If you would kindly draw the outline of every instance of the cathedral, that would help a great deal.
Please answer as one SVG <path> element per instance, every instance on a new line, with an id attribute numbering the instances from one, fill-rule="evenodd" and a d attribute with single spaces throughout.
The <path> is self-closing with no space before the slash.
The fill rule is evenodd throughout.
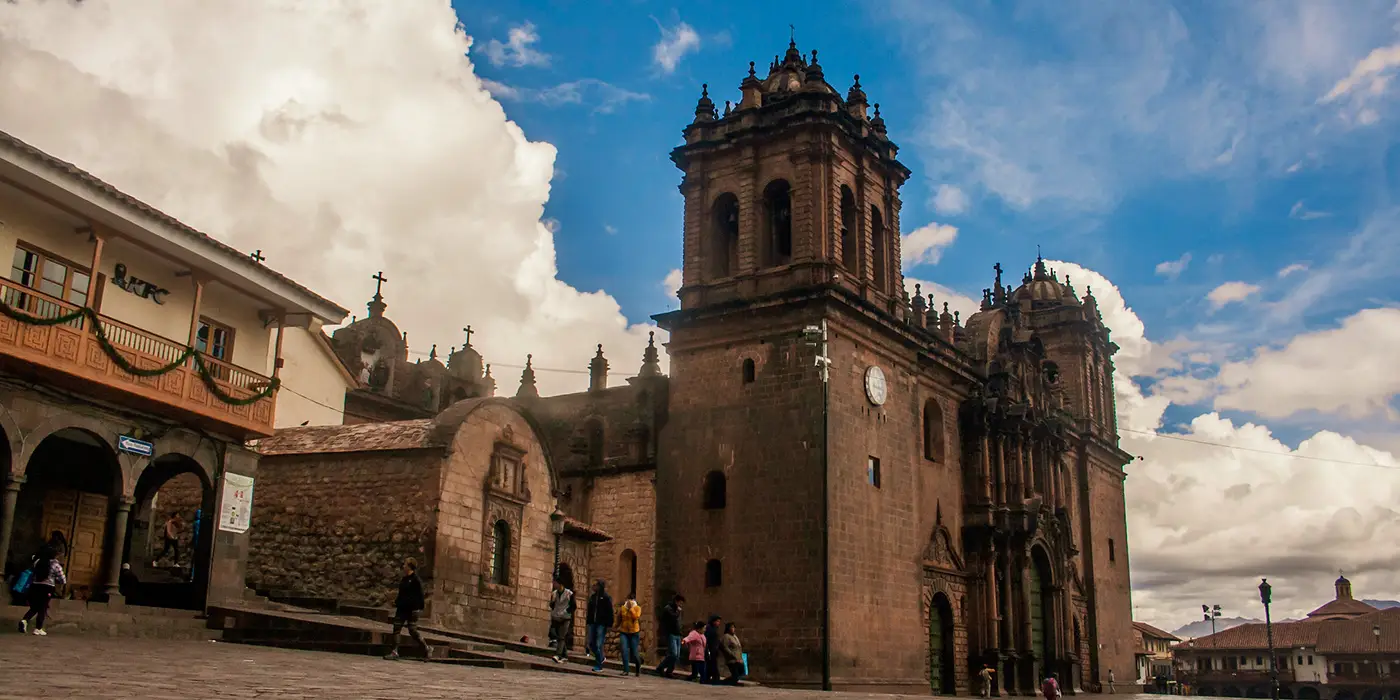
<path id="1" fill-rule="evenodd" d="M 804 55 L 793 43 L 760 73 L 752 62 L 735 101 L 718 108 L 706 85 L 672 159 L 683 175 L 683 259 L 679 309 L 654 318 L 669 334 L 670 375 L 661 374 L 656 343 L 648 343 L 627 383 L 609 386 L 609 358 L 593 348 L 588 391 L 541 398 L 529 360 L 512 398 L 495 399 L 496 382 L 469 340 L 440 360 L 409 362 L 406 337 L 385 317 L 386 303 L 377 291 L 367 317 L 335 332 L 330 344 L 358 383 L 345 401 L 345 428 L 291 428 L 270 439 L 300 453 L 299 469 L 335 453 L 329 445 L 380 445 L 382 460 L 394 460 L 398 449 L 458 450 L 475 439 L 543 456 L 530 487 L 499 495 L 495 466 L 476 471 L 488 496 L 554 518 L 554 570 L 582 588 L 588 579 L 605 579 L 617 595 L 634 589 L 647 614 L 643 648 L 657 649 L 654 611 L 679 592 L 692 619 L 717 614 L 740 625 L 754 679 L 777 686 L 958 695 L 977 694 L 984 665 L 994 670 L 994 695 L 1034 695 L 1041 677 L 1054 671 L 1071 694 L 1135 676 L 1122 467 L 1131 459 L 1118 445 L 1112 380 L 1114 346 L 1088 287 L 1081 293 L 1038 258 L 1014 285 L 998 264 L 979 311 L 964 320 L 930 295 L 906 293 L 901 266 L 901 187 L 911 174 L 856 77 L 844 96 L 827 81 L 815 51 Z M 550 574 L 512 569 L 511 552 L 548 548 L 541 514 L 530 544 L 509 543 L 511 522 L 475 512 L 450 529 L 433 520 L 454 496 L 444 490 L 423 517 L 420 546 L 435 553 L 424 578 L 450 569 L 452 586 L 435 587 L 429 614 L 447 605 L 460 620 L 478 619 L 466 608 L 527 601 L 512 587 L 538 584 Z M 516 432 L 459 427 L 480 402 L 490 402 Z M 264 450 L 259 489 L 277 489 L 278 462 Z M 544 636 L 544 615 L 530 613 L 508 631 Z M 447 535 L 479 546 L 445 547 L 429 540 Z M 249 577 L 276 577 L 275 567 L 249 565 Z M 254 507 L 254 561 L 261 515 Z"/>

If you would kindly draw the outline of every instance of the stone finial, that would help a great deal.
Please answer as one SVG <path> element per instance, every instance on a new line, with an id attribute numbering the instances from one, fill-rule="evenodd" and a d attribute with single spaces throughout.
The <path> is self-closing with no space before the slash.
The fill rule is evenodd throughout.
<path id="1" fill-rule="evenodd" d="M 484 392 L 485 396 L 494 396 L 496 389 L 496 382 L 491 373 L 491 365 L 486 363 L 485 370 L 485 374 L 482 381 L 485 388 Z"/>
<path id="2" fill-rule="evenodd" d="M 536 384 L 535 373 L 532 367 L 532 355 L 527 355 L 527 363 L 521 374 L 521 378 L 519 387 L 515 396 L 517 398 L 539 398 L 539 393 Z"/>
<path id="3" fill-rule="evenodd" d="M 661 372 L 659 360 L 659 354 L 654 342 L 654 331 L 649 333 L 649 339 L 648 344 L 644 352 L 644 359 L 639 374 L 640 377 L 654 377 L 661 376 Z"/>
<path id="4" fill-rule="evenodd" d="M 861 87 L 858 74 L 854 76 L 854 82 L 852 86 L 848 91 L 846 98 L 846 109 L 851 116 L 861 122 L 866 120 L 868 102 L 866 95 Z"/>
<path id="5" fill-rule="evenodd" d="M 435 361 L 437 358 L 436 348 L 436 344 L 433 344 L 430 349 L 429 358 L 430 361 Z"/>
<path id="6" fill-rule="evenodd" d="M 598 391 L 606 389 L 609 363 L 604 356 L 601 343 L 597 347 L 597 352 L 594 358 L 590 362 L 589 368 L 590 374 L 590 391 Z"/>
<path id="7" fill-rule="evenodd" d="M 871 123 L 872 130 L 877 134 L 883 136 L 887 134 L 887 130 L 885 122 L 881 116 L 879 103 L 874 103 L 874 114 Z"/>
<path id="8" fill-rule="evenodd" d="M 702 85 L 702 95 L 698 101 L 695 111 L 695 122 L 707 122 L 715 120 L 716 111 L 715 106 L 708 94 L 708 83 Z"/>
<path id="9" fill-rule="evenodd" d="M 805 78 L 805 82 L 810 83 L 819 83 L 824 81 L 824 73 L 822 67 L 818 64 L 817 51 L 813 50 L 811 53 L 811 60 L 806 70 Z"/>

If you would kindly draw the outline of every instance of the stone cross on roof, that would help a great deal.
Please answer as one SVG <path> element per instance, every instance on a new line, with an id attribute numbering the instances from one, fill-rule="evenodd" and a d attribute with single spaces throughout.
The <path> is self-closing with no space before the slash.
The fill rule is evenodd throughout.
<path id="1" fill-rule="evenodd" d="M 462 329 L 466 336 L 466 344 L 464 345 L 464 349 L 470 347 L 471 347 L 470 338 L 473 332 L 471 326 L 469 325 Z"/>
<path id="2" fill-rule="evenodd" d="M 376 275 L 372 276 L 372 279 L 376 280 L 376 289 L 375 296 L 380 297 L 383 283 L 388 281 L 381 270 Z"/>

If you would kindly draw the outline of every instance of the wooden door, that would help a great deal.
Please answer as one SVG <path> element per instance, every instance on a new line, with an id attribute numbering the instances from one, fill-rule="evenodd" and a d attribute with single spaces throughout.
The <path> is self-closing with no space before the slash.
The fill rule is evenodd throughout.
<path id="1" fill-rule="evenodd" d="M 68 577 L 75 587 L 88 586 L 91 591 L 102 591 L 102 567 L 109 498 L 104 495 L 80 492 L 77 508 L 74 530 L 71 542 Z"/>
<path id="2" fill-rule="evenodd" d="M 104 495 L 52 488 L 44 498 L 43 532 L 46 536 L 56 530 L 62 533 L 69 544 L 60 559 L 75 597 L 85 597 L 93 591 L 102 590 L 102 567 L 107 519 L 108 497 Z"/>

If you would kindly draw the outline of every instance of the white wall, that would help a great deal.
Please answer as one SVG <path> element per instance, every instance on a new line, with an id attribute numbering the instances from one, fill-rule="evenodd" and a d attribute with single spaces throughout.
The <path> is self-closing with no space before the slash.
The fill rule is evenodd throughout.
<path id="1" fill-rule="evenodd" d="M 314 330 L 286 328 L 283 339 L 283 367 L 280 374 L 283 388 L 277 392 L 275 428 L 296 427 L 306 422 L 310 425 L 337 425 L 343 423 L 344 397 L 350 385 L 336 365 L 336 361 L 320 344 L 316 336 L 320 333 L 319 328 Z M 275 327 L 270 337 L 275 338 Z M 275 340 L 270 347 L 275 348 Z"/>
<path id="2" fill-rule="evenodd" d="M 103 276 L 101 292 L 95 291 L 89 305 L 100 302 L 96 309 L 105 316 L 166 339 L 181 347 L 189 343 L 195 287 L 190 276 L 178 277 L 179 265 L 119 238 L 107 237 L 98 271 Z M 9 279 L 16 244 L 21 241 L 85 270 L 91 265 L 94 247 L 88 236 L 75 231 L 75 224 L 60 217 L 51 210 L 7 188 L 0 187 L 0 254 L 4 267 L 0 274 Z M 268 333 L 257 315 L 262 305 L 257 300 L 215 282 L 206 284 L 200 314 L 234 330 L 232 363 L 259 374 L 270 375 Z M 117 264 L 125 265 L 127 274 L 168 290 L 159 303 L 126 291 L 113 283 Z"/>

